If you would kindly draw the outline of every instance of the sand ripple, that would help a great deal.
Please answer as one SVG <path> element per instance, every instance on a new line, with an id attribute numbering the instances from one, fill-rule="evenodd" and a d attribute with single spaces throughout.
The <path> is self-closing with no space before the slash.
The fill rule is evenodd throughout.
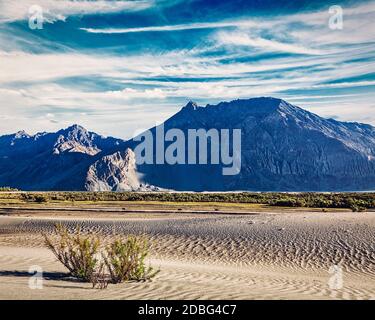
<path id="1" fill-rule="evenodd" d="M 38 218 L 0 217 L 0 265 L 15 269 L 35 263 L 42 263 L 46 268 L 54 270 L 59 269 L 58 265 L 45 249 L 37 248 L 42 245 L 41 232 L 51 232 L 55 222 L 62 222 L 72 229 L 80 225 L 83 231 L 100 233 L 107 237 L 116 234 L 147 234 L 152 242 L 152 260 L 161 266 L 162 272 L 155 281 L 145 284 L 129 284 L 112 287 L 104 291 L 95 291 L 94 298 L 153 298 L 206 299 L 293 298 L 369 299 L 375 296 L 375 213 L 305 213 L 263 214 L 252 216 L 219 215 L 189 216 L 176 219 L 171 217 L 152 219 L 143 218 L 103 219 L 62 218 L 58 219 Z M 330 276 L 328 269 L 335 264 L 341 265 L 344 273 L 344 287 L 339 290 L 331 290 L 327 284 Z M 15 247 L 33 247 L 29 252 L 29 259 L 26 254 L 15 256 L 8 248 Z M 66 297 L 78 295 L 85 297 L 87 288 L 70 288 L 74 292 Z"/>

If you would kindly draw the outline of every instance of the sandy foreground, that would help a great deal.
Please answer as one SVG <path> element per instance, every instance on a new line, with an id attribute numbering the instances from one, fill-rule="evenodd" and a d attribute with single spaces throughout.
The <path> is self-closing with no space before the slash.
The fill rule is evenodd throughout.
<path id="1" fill-rule="evenodd" d="M 131 213 L 91 214 L 86 212 L 34 213 L 0 214 L 0 299 L 375 299 L 375 212 L 356 213 L 348 212 L 264 212 L 256 214 L 227 215 L 223 214 L 159 213 Z M 110 238 L 112 234 L 147 233 L 152 243 L 150 263 L 162 270 L 152 282 L 111 285 L 105 290 L 92 289 L 90 284 L 76 282 L 66 277 L 64 268 L 44 246 L 41 233 L 52 230 L 57 221 L 66 223 L 70 228 L 80 224 L 84 231 L 94 231 Z M 39 266 L 43 271 L 43 289 L 33 289 L 29 287 L 30 277 L 29 268 L 33 266 Z"/>

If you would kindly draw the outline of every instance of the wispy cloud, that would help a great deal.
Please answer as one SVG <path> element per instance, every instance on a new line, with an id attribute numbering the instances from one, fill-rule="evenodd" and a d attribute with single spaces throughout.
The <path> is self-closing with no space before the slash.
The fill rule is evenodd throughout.
<path id="1" fill-rule="evenodd" d="M 40 0 L 36 1 L 32 0 L 24 0 L 20 1 L 8 0 L 2 0 L 0 3 L 0 22 L 8 22 L 27 19 L 29 16 L 29 8 L 34 5 L 40 6 L 43 10 L 43 14 L 47 22 L 53 22 L 59 20 L 65 20 L 67 16 L 73 15 L 98 14 L 112 13 L 122 11 L 135 11 L 147 9 L 155 4 L 155 1 L 151 0 L 115 0 L 111 1 L 97 0 L 82 0 L 78 1 L 72 0 Z"/>
<path id="2" fill-rule="evenodd" d="M 241 20 L 239 21 L 228 21 L 216 22 L 196 23 L 180 24 L 174 25 L 152 26 L 148 27 L 126 28 L 82 28 L 80 29 L 91 33 L 114 34 L 128 33 L 149 32 L 157 32 L 180 31 L 186 30 L 205 29 L 211 29 L 233 27 L 252 27 L 257 25 L 256 21 L 246 20 Z"/>
<path id="3" fill-rule="evenodd" d="M 0 5 L 5 8 L 0 15 L 3 27 L 0 32 L 0 119 L 4 120 L 0 132 L 8 132 L 17 129 L 36 129 L 54 130 L 74 120 L 97 131 L 122 137 L 130 136 L 137 127 L 147 128 L 177 111 L 187 100 L 196 99 L 201 104 L 266 95 L 281 97 L 322 115 L 333 116 L 343 120 L 364 121 L 375 124 L 374 104 L 375 92 L 375 35 L 368 31 L 375 28 L 375 2 L 371 1 L 344 8 L 344 30 L 331 30 L 328 25 L 329 14 L 328 7 L 323 7 L 320 11 L 271 15 L 231 15 L 229 2 L 227 13 L 222 13 L 216 22 L 209 22 L 213 16 L 193 15 L 195 20 L 190 22 L 192 16 L 186 14 L 190 5 L 200 0 L 184 3 L 184 10 L 179 6 L 173 7 L 170 1 L 57 1 L 48 0 L 40 1 L 50 13 L 51 22 L 75 15 L 77 19 L 68 19 L 61 25 L 48 24 L 42 32 L 30 31 L 26 25 L 10 22 L 26 18 L 29 1 L 0 1 Z M 104 13 L 127 13 L 128 21 L 122 15 L 103 18 Z M 166 3 L 173 8 L 169 11 L 162 11 Z M 89 13 L 90 19 L 78 19 Z"/>
<path id="4" fill-rule="evenodd" d="M 304 47 L 297 45 L 270 40 L 257 37 L 252 38 L 248 35 L 244 33 L 236 32 L 231 33 L 220 33 L 218 36 L 218 41 L 222 44 L 228 45 L 245 46 L 249 46 L 257 48 L 261 48 L 267 50 L 277 51 L 282 52 L 286 52 L 298 54 L 303 54 L 320 55 L 324 54 L 324 51 Z"/>

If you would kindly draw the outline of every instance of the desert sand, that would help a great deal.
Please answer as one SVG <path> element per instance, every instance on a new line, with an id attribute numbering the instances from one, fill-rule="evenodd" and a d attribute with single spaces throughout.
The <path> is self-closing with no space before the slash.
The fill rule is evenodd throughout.
<path id="1" fill-rule="evenodd" d="M 120 213 L 61 212 L 34 212 L 2 213 L 0 217 L 0 299 L 375 299 L 375 212 L 352 213 L 348 212 L 285 211 L 229 214 L 214 213 L 210 214 L 148 212 L 144 213 Z M 153 281 L 144 283 L 128 283 L 113 285 L 104 290 L 92 289 L 90 284 L 73 281 L 65 275 L 66 270 L 43 245 L 42 232 L 52 231 L 55 222 L 63 222 L 73 229 L 78 223 L 84 231 L 101 233 L 108 238 L 115 234 L 148 234 L 152 245 L 149 262 L 162 270 Z M 44 272 L 43 289 L 29 289 L 29 268 L 34 265 L 40 266 Z M 339 275 L 329 271 L 335 265 L 342 269 L 342 282 L 335 281 Z"/>

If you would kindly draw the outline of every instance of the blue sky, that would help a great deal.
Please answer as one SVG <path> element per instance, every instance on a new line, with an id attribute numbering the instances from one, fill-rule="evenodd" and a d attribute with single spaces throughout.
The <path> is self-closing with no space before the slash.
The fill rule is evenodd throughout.
<path id="1" fill-rule="evenodd" d="M 202 105 L 235 99 L 262 96 L 279 97 L 325 117 L 375 124 L 375 1 L 306 1 L 236 0 L 232 1 L 164 0 L 118 1 L 28 0 L 20 1 L 0 0 L 0 134 L 14 132 L 23 129 L 30 133 L 41 131 L 53 131 L 76 122 L 101 134 L 125 138 L 133 136 L 136 131 L 150 127 L 172 115 L 191 99 Z M 43 9 L 44 22 L 42 30 L 29 29 L 29 7 L 35 3 Z M 339 4 L 343 10 L 343 30 L 332 30 L 329 26 L 329 7 Z"/>

